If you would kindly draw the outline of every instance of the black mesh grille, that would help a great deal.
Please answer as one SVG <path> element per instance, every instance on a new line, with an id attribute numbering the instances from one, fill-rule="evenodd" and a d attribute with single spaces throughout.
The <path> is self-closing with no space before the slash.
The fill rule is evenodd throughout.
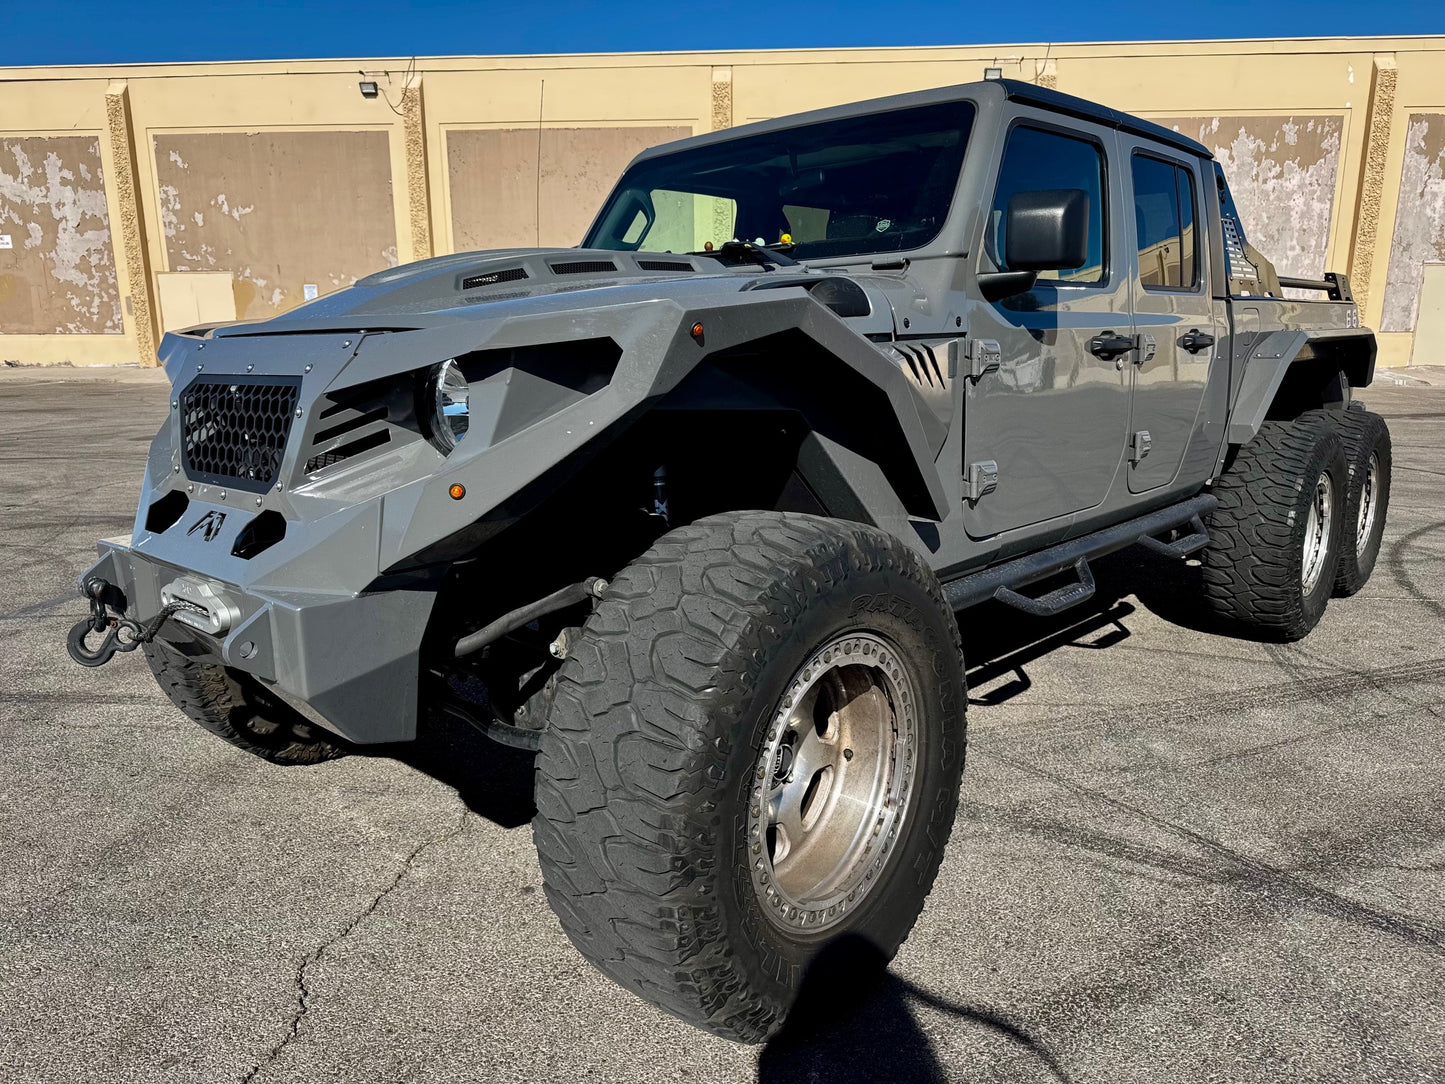
<path id="1" fill-rule="evenodd" d="M 299 378 L 251 378 L 231 376 L 197 377 L 180 396 L 183 456 L 187 475 L 196 480 L 233 485 L 238 488 L 257 491 L 267 489 L 277 478 L 295 412 L 299 391 Z"/>
<path id="2" fill-rule="evenodd" d="M 695 270 L 694 266 L 686 262 L 659 260 L 639 259 L 638 264 L 639 268 L 645 270 L 662 271 L 691 272 Z"/>
<path id="3" fill-rule="evenodd" d="M 605 260 L 580 260 L 561 262 L 550 265 L 553 272 L 559 275 L 588 273 L 611 272 L 617 270 L 615 263 Z"/>
<path id="4" fill-rule="evenodd" d="M 461 283 L 461 290 L 469 290 L 527 278 L 528 274 L 523 268 L 515 267 L 471 276 L 464 278 Z"/>

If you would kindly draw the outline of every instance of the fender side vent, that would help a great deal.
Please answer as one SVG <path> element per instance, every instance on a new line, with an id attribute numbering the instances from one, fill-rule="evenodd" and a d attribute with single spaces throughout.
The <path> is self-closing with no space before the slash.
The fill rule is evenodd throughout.
<path id="1" fill-rule="evenodd" d="M 909 374 L 917 385 L 942 389 L 945 385 L 944 376 L 933 349 L 925 344 L 909 344 L 895 343 L 894 348 L 901 357 Z"/>
<path id="2" fill-rule="evenodd" d="M 513 267 L 466 277 L 461 281 L 460 288 L 465 291 L 528 278 L 526 270 L 520 267 Z"/>
<path id="3" fill-rule="evenodd" d="M 374 381 L 335 392 L 328 392 L 323 401 L 329 400 L 330 404 L 319 411 L 317 415 L 318 420 L 324 420 L 348 410 L 364 410 L 366 405 L 377 400 L 378 394 L 378 386 L 381 382 Z"/>
<path id="4" fill-rule="evenodd" d="M 189 505 L 189 497 L 179 490 L 173 490 L 151 504 L 148 510 L 145 525 L 146 531 L 153 534 L 163 533 L 181 519 Z"/>
<path id="5" fill-rule="evenodd" d="M 643 270 L 673 272 L 694 272 L 696 268 L 692 264 L 675 261 L 638 259 L 638 267 Z"/>
<path id="6" fill-rule="evenodd" d="M 373 421 L 385 419 L 389 413 L 387 407 L 384 403 L 367 411 L 356 414 L 316 433 L 313 439 L 313 444 L 321 444 L 359 428 Z"/>
<path id="7" fill-rule="evenodd" d="M 364 435 L 348 443 L 339 446 L 327 452 L 315 455 L 309 458 L 305 466 L 305 473 L 310 474 L 391 442 L 389 429 L 382 428 Z"/>
<path id="8" fill-rule="evenodd" d="M 549 265 L 554 274 L 560 275 L 594 273 L 615 272 L 617 268 L 615 263 L 609 260 L 581 260 L 562 262 Z"/>

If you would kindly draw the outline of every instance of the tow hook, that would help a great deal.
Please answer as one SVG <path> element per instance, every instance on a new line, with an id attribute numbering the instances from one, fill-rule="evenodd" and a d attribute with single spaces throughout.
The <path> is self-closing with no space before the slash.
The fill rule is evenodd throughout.
<path id="1" fill-rule="evenodd" d="M 67 651 L 74 661 L 85 667 L 99 667 L 110 661 L 116 653 L 132 651 L 142 644 L 151 642 L 164 623 L 181 606 L 174 604 L 164 607 L 157 616 L 144 626 L 120 612 L 114 612 L 105 600 L 107 595 L 120 593 L 107 580 L 94 578 L 85 583 L 84 594 L 88 599 L 91 613 L 72 627 L 67 638 Z M 92 634 L 103 634 L 98 646 L 92 649 L 86 642 Z"/>

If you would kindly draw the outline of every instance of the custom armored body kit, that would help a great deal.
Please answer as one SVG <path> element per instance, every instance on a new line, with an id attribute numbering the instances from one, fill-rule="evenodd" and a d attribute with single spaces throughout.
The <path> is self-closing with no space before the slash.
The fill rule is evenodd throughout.
<path id="1" fill-rule="evenodd" d="M 1197 602 L 1226 628 L 1283 640 L 1306 635 L 1332 596 L 1358 591 L 1375 563 L 1388 504 L 1391 453 L 1385 423 L 1350 400 L 1373 377 L 1374 347 L 1343 278 L 1283 280 L 1247 242 L 1222 174 L 1203 146 L 1145 121 L 1030 85 L 995 80 L 820 111 L 653 148 L 628 167 L 580 248 L 465 253 L 388 270 L 273 320 L 167 334 L 159 354 L 174 385 L 171 416 L 154 440 L 132 537 L 100 543 L 100 560 L 79 579 L 93 611 L 71 634 L 71 654 L 89 666 L 141 645 L 164 690 L 197 723 L 276 763 L 314 762 L 369 744 L 408 741 L 435 711 L 466 719 L 500 742 L 537 750 L 535 833 L 549 898 L 570 938 L 600 969 L 662 1007 L 721 1035 L 756 1041 L 782 1026 L 806 970 L 841 944 L 889 959 L 921 910 L 951 830 L 964 756 L 965 695 L 958 623 L 987 598 L 1036 614 L 1058 613 L 1094 593 L 1090 559 L 1135 544 L 1202 564 Z"/>

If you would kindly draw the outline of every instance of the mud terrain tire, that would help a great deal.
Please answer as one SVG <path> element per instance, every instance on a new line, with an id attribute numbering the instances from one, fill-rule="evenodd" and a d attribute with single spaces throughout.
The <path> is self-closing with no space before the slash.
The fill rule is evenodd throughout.
<path id="1" fill-rule="evenodd" d="M 350 750 L 345 743 L 303 719 L 291 708 L 278 702 L 258 703 L 223 666 L 208 658 L 187 656 L 180 648 L 158 639 L 142 647 L 158 684 L 177 707 L 203 728 L 232 745 L 271 762 L 284 765 L 311 764 L 343 756 Z"/>
<path id="2" fill-rule="evenodd" d="M 1385 420 L 1372 412 L 1353 406 L 1340 416 L 1338 431 L 1345 446 L 1349 481 L 1344 513 L 1344 526 L 1334 590 L 1335 597 L 1348 597 L 1358 592 L 1368 581 L 1378 558 L 1388 510 L 1391 484 L 1392 456 L 1391 437 Z"/>
<path id="3" fill-rule="evenodd" d="M 1349 475 L 1343 444 L 1335 428 L 1340 412 L 1315 410 L 1290 421 L 1265 421 L 1255 439 L 1240 449 L 1231 467 L 1212 488 L 1220 503 L 1209 519 L 1210 543 L 1202 552 L 1204 598 L 1212 613 L 1237 632 L 1268 640 L 1291 642 L 1305 636 L 1320 621 L 1335 584 Z M 1311 512 L 1319 502 L 1329 504 L 1323 517 Z M 1318 531 L 1326 529 L 1326 537 L 1318 542 Z"/>
<path id="4" fill-rule="evenodd" d="M 783 1025 L 805 975 L 827 945 L 864 945 L 874 961 L 889 961 L 911 929 L 934 882 L 953 823 L 965 750 L 965 691 L 958 627 L 934 576 L 919 556 L 895 538 L 863 525 L 794 514 L 748 512 L 713 516 L 669 533 L 614 579 L 563 666 L 537 765 L 534 833 L 548 898 L 572 944 L 605 974 L 664 1010 L 722 1037 L 748 1042 L 764 1040 Z M 824 890 L 843 892 L 852 881 L 809 879 L 796 898 L 763 888 L 769 874 L 783 890 L 783 855 L 758 825 L 775 787 L 793 788 L 811 735 L 836 731 L 832 755 L 867 765 L 870 747 L 834 721 L 872 711 L 875 732 L 892 751 L 861 775 L 838 759 L 827 808 L 841 811 L 859 803 L 830 799 L 860 779 L 902 780 L 908 788 L 889 829 L 874 805 L 846 845 L 861 864 L 828 866 L 857 878 L 854 901 L 829 909 Z M 796 861 L 806 860 L 815 839 L 799 828 Z M 886 685 L 858 693 L 854 680 L 875 677 Z M 796 754 L 782 751 L 799 734 Z M 813 825 L 835 824 L 826 812 Z"/>

